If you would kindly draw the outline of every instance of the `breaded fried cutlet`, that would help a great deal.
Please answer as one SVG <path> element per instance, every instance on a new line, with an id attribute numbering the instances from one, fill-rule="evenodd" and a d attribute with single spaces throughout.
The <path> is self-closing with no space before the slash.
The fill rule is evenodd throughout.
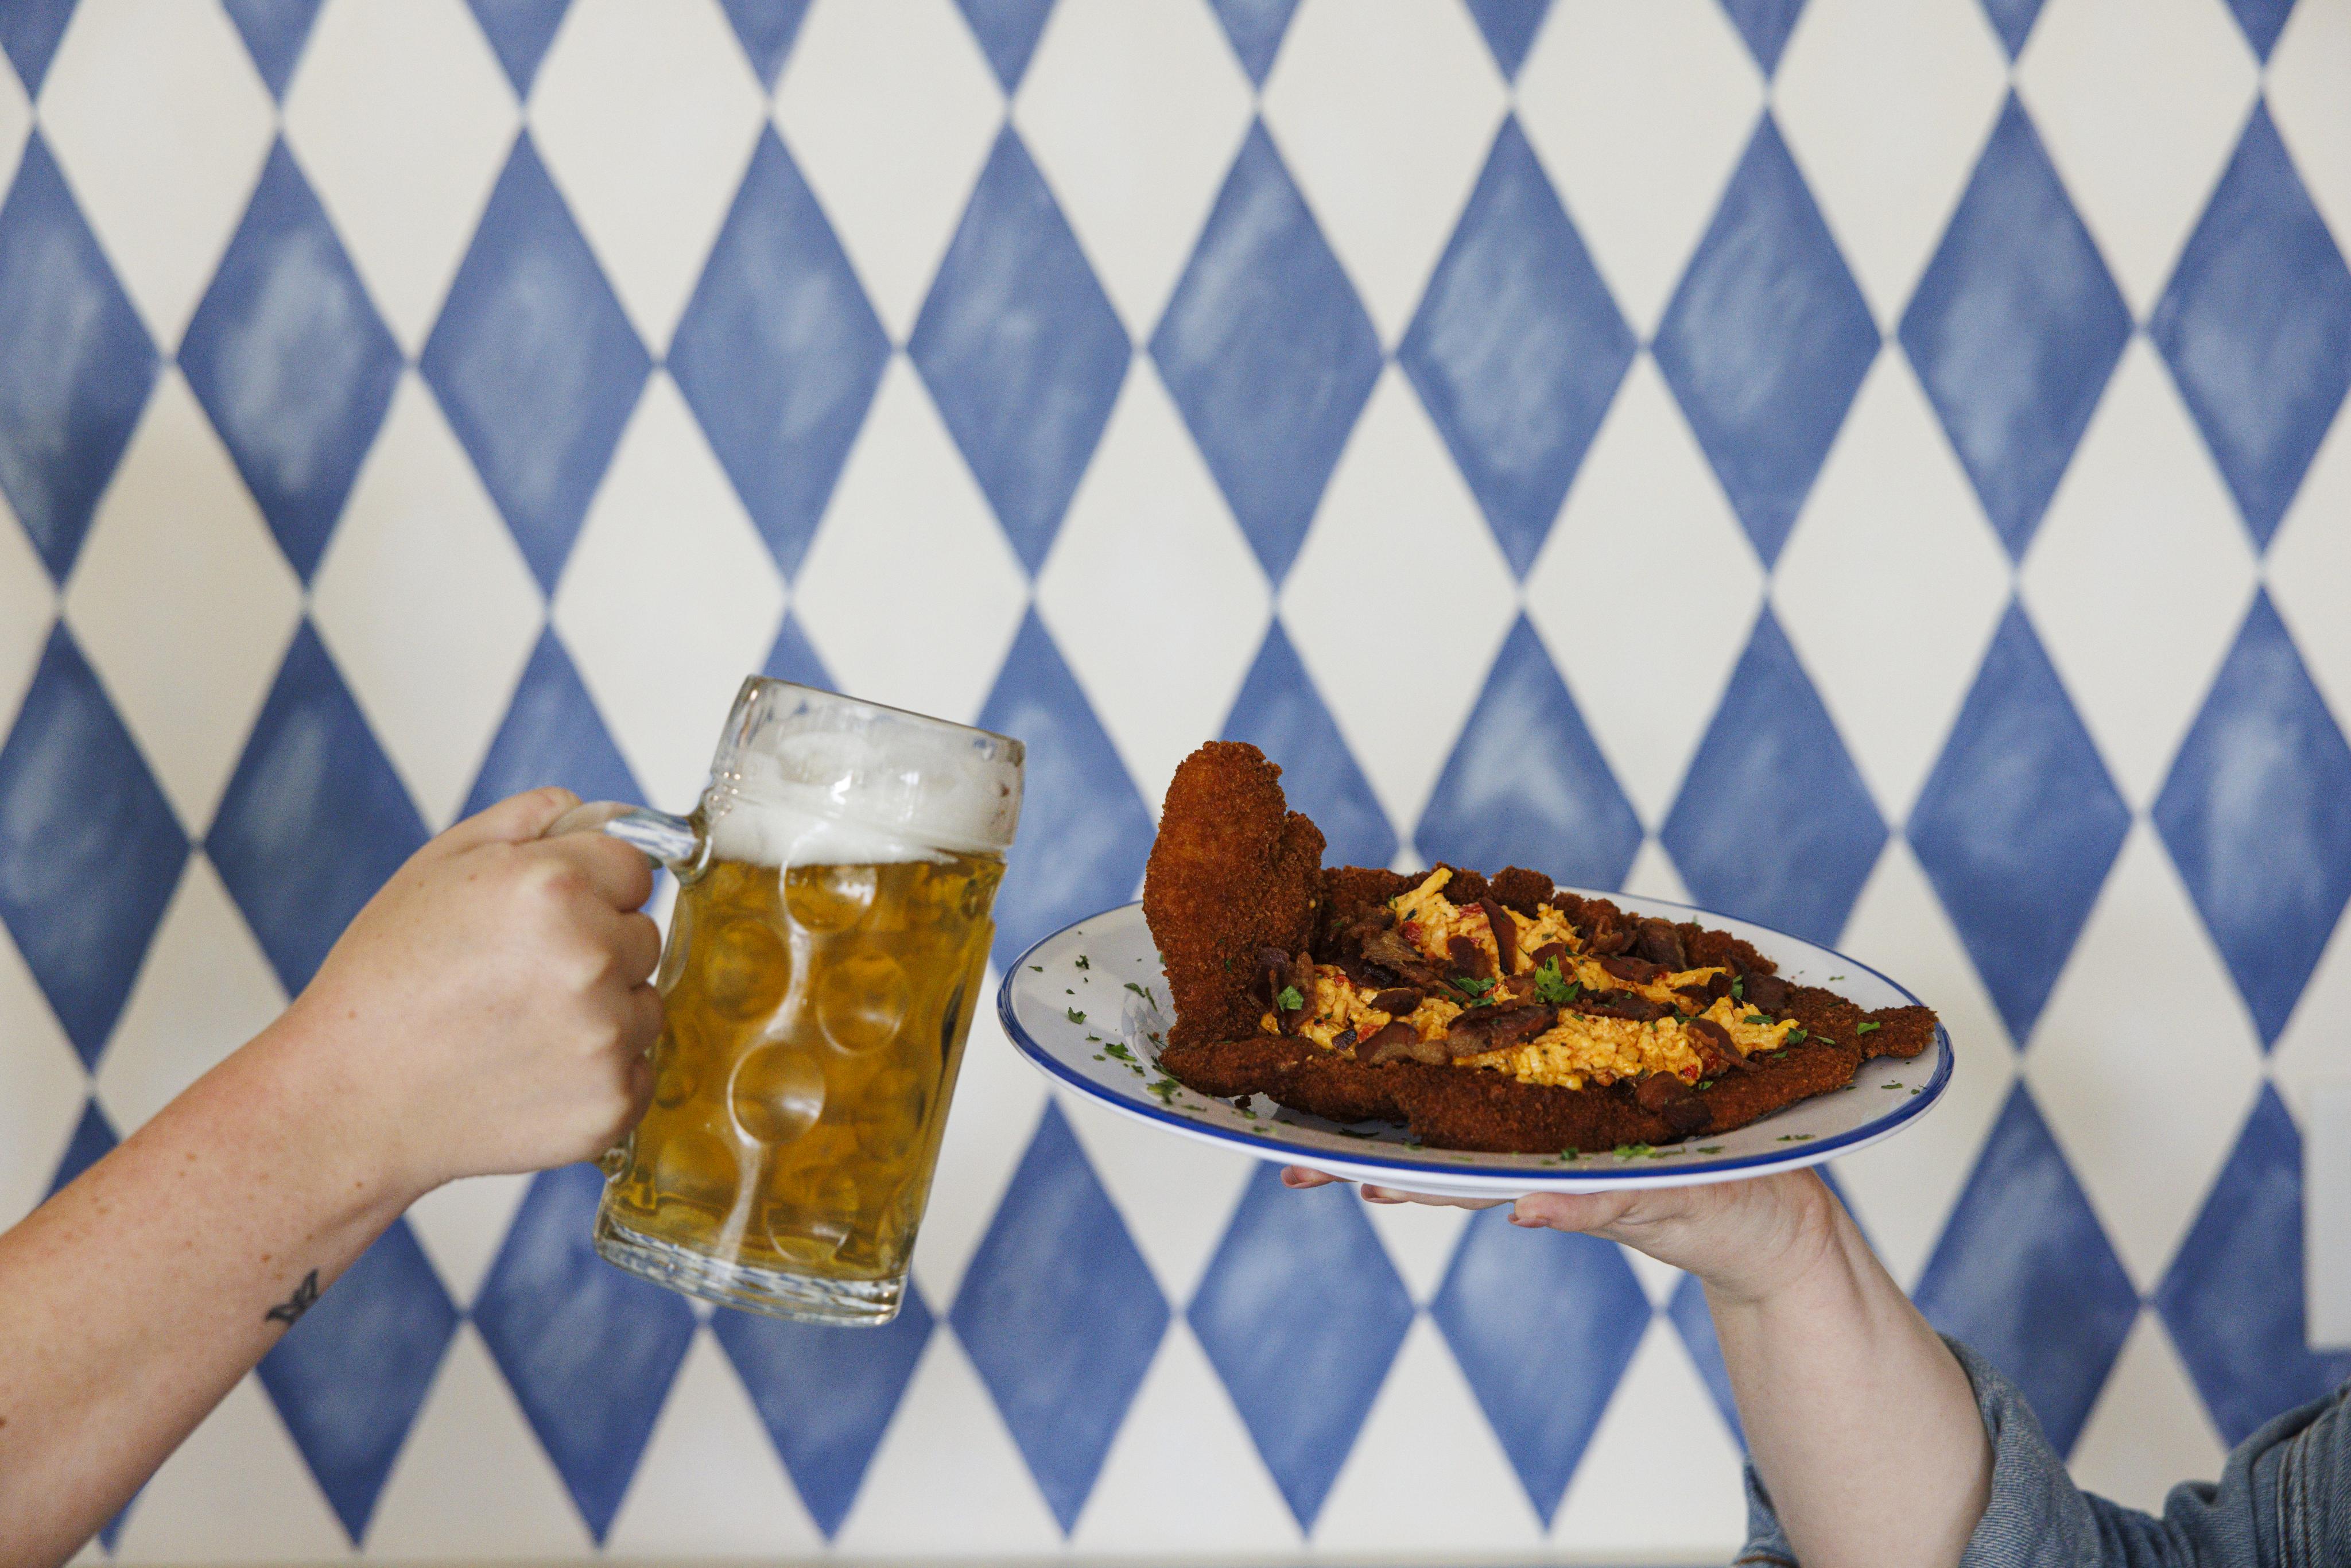
<path id="1" fill-rule="evenodd" d="M 1159 1065 L 1197 1092 L 1231 1099 L 1255 1094 L 1339 1122 L 1398 1121 L 1431 1147 L 1538 1154 L 1671 1143 L 1742 1126 L 1792 1103 L 1842 1087 L 1873 1056 L 1915 1057 L 1933 1041 L 1937 1020 L 1923 1006 L 1866 1011 L 1828 989 L 1789 983 L 1746 941 L 1698 924 L 1636 916 L 1607 899 L 1582 897 L 1522 867 L 1488 874 L 1442 864 L 1419 876 L 1365 867 L 1320 868 L 1322 836 L 1304 816 L 1288 810 L 1275 767 L 1251 746 L 1215 742 L 1187 758 L 1171 784 L 1147 873 L 1144 912 L 1167 971 L 1176 1018 Z"/>

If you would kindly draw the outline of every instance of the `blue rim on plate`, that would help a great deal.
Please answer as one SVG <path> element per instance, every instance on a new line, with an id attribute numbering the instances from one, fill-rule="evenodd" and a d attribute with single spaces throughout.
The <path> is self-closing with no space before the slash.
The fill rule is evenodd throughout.
<path id="1" fill-rule="evenodd" d="M 1097 943 L 1142 944 L 1133 958 L 1155 987 L 1165 982 L 1138 904 L 1128 904 L 1077 921 L 1029 946 L 999 985 L 997 1011 L 1008 1040 L 1040 1070 L 1111 1109 L 1177 1133 L 1282 1164 L 1306 1164 L 1345 1175 L 1402 1177 L 1395 1185 L 1462 1194 L 1695 1184 L 1810 1166 L 1885 1137 L 1910 1124 L 1939 1100 L 1950 1079 L 1955 1059 L 1947 1030 L 1938 1019 L 1929 1076 L 1908 1093 L 1884 1113 L 1856 1118 L 1831 1108 L 1826 1118 L 1851 1125 L 1774 1139 L 1787 1146 L 1705 1157 L 1685 1157 L 1695 1141 L 1629 1157 L 1598 1150 L 1564 1164 L 1559 1156 L 1438 1151 L 1406 1154 L 1401 1128 L 1364 1134 L 1286 1111 L 1251 1125 L 1221 1124 L 1215 1113 L 1235 1120 L 1252 1115 L 1224 1102 L 1183 1091 L 1202 1104 L 1189 1112 L 1176 1108 L 1172 1092 L 1155 1103 L 1153 1090 L 1084 1070 L 1084 1060 L 1114 1061 L 1137 1078 L 1157 1064 L 1130 1022 L 1122 1058 L 1100 1036 L 1055 1045 L 1039 1038 L 1019 1012 L 1024 998 L 1073 1015 L 1072 1034 L 1089 1015 L 1046 996 L 1041 959 L 1061 956 L 1092 927 Z M 1921 1005 L 1915 994 L 1871 965 L 1782 932 L 1674 901 L 1596 893 L 1638 913 L 1673 911 L 1748 937 L 1788 971 L 1792 955 L 1845 967 L 1834 979 L 1865 974 L 1887 993 L 1866 1006 Z M 1821 1121 L 1823 1103 L 1838 1100 L 1834 1091 L 1797 1103 L 1744 1128 L 1707 1135 L 1709 1142 L 1755 1141 L 1740 1135 L 1813 1108 L 1802 1120 Z M 1077 977 L 1089 986 L 1095 972 L 1089 962 L 1047 977 L 1052 982 Z M 1884 1063 L 1899 1072 L 1919 1061 L 1883 1058 L 1865 1062 L 1854 1082 Z M 1151 988 L 1119 983 L 1150 999 L 1156 1019 L 1167 1017 Z"/>

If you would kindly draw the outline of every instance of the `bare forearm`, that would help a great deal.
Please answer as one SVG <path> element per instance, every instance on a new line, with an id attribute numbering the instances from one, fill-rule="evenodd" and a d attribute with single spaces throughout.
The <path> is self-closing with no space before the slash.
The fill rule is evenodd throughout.
<path id="1" fill-rule="evenodd" d="M 1967 1375 L 1871 1253 L 1851 1220 L 1823 1189 L 1814 1258 L 1784 1287 L 1753 1297 L 1709 1285 L 1709 1303 L 1753 1458 L 1788 1536 L 1807 1568 L 1895 1565 L 1947 1568 L 1959 1562 L 1988 1499 L 1992 1456 Z"/>
<path id="2" fill-rule="evenodd" d="M 0 1239 L 0 1299 L 10 1302 L 10 1354 L 0 1354 L 0 1537 L 27 1563 L 62 1562 L 101 1524 L 414 1195 L 392 1187 L 332 1082 L 308 1074 L 291 1018 L 241 1050 L 84 1176 Z"/>

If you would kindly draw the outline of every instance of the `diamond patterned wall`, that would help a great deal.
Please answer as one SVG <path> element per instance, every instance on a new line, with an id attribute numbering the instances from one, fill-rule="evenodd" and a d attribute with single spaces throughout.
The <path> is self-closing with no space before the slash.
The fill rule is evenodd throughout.
<path id="1" fill-rule="evenodd" d="M 1515 861 L 1780 924 L 1909 978 L 1951 1021 L 1961 1066 L 1949 1102 L 1912 1134 L 1839 1165 L 1839 1190 L 1920 1304 L 2017 1377 L 2085 1482 L 2142 1505 L 2351 1366 L 2303 1328 L 2299 1103 L 2345 1067 L 2351 986 L 2351 0 L 32 0 L 0 13 L 0 1219 L 29 1208 L 273 1014 L 392 864 L 454 816 L 533 781 L 685 805 L 737 678 L 759 668 L 1014 731 L 1031 745 L 1029 824 L 1002 900 L 999 953 L 1135 891 L 1155 805 L 1180 756 L 1217 734 L 1264 745 L 1345 859 Z M 1609 1245 L 1280 1189 L 1269 1172 L 1128 1128 L 1048 1091 L 981 1021 L 905 1314 L 885 1333 L 831 1333 L 695 1309 L 592 1262 L 588 1170 L 467 1183 L 432 1196 L 359 1264 L 91 1548 L 93 1559 L 1053 1553 L 1719 1556 L 1739 1534 L 1739 1432 L 1698 1291 Z"/>

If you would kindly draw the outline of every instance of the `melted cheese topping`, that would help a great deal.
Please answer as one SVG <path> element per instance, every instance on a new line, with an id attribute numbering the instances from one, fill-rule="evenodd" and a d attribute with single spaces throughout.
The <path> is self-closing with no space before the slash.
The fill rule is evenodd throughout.
<path id="1" fill-rule="evenodd" d="M 1453 1065 L 1508 1072 L 1523 1082 L 1575 1089 L 1663 1072 L 1698 1082 L 1704 1071 L 1702 1057 L 1680 1016 L 1648 1021 L 1593 1016 L 1574 1011 L 1571 1003 L 1545 1033 L 1510 1048 L 1457 1059 Z M 1507 909 L 1520 960 L 1510 967 L 1522 974 L 1531 955 L 1555 943 L 1570 950 L 1562 974 L 1592 992 L 1630 991 L 1676 1011 L 1687 1002 L 1677 990 L 1700 988 L 1726 969 L 1714 966 L 1657 974 L 1646 983 L 1632 983 L 1609 973 L 1597 958 L 1583 952 L 1582 937 L 1562 914 L 1546 904 L 1532 917 Z M 1456 905 L 1443 894 L 1452 873 L 1439 867 L 1415 888 L 1390 902 L 1405 937 L 1435 962 L 1450 966 L 1449 939 L 1466 936 L 1499 966 L 1499 938 L 1483 907 Z M 1295 1033 L 1327 1050 L 1346 1049 L 1394 1021 L 1394 1016 L 1371 1005 L 1375 990 L 1356 986 L 1337 966 L 1315 965 L 1312 996 L 1293 1026 Z M 1716 998 L 1700 1016 L 1720 1026 L 1742 1057 L 1777 1051 L 1798 1026 L 1793 1019 L 1771 1020 L 1734 998 Z M 1423 1040 L 1443 1036 L 1465 1009 L 1449 999 L 1427 995 L 1406 1019 Z M 1279 1016 L 1269 1010 L 1259 1019 L 1263 1032 L 1280 1033 Z"/>

